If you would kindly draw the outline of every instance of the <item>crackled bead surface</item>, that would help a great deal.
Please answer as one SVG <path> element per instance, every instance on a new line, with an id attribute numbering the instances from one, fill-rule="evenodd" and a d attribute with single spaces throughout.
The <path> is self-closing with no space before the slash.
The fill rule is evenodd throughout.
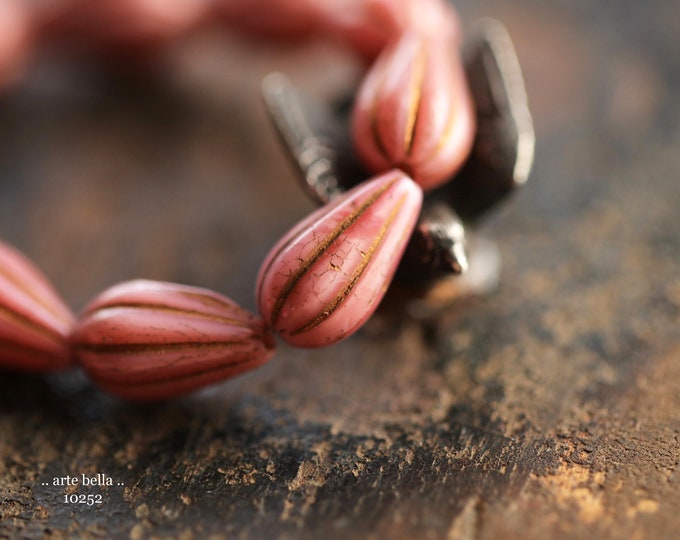
<path id="1" fill-rule="evenodd" d="M 422 190 L 401 171 L 390 171 L 357 187 L 314 213 L 294 227 L 271 251 L 261 268 L 257 286 L 258 305 L 265 320 L 287 342 L 298 347 L 318 347 L 328 345 L 347 337 L 357 330 L 374 312 L 387 289 L 416 222 L 422 201 Z"/>
<path id="2" fill-rule="evenodd" d="M 72 366 L 72 359 L 67 343 L 67 337 L 73 325 L 73 315 L 58 296 L 44 275 L 21 253 L 7 244 L 0 242 L 0 366 L 27 371 L 43 372 L 60 370 Z"/>
<path id="3" fill-rule="evenodd" d="M 358 92 L 352 118 L 352 131 L 356 148 L 362 160 L 373 172 L 380 172 L 393 168 L 401 168 L 425 189 L 431 189 L 450 179 L 463 163 L 471 148 L 474 132 L 474 114 L 462 66 L 455 47 L 446 47 L 439 41 L 408 32 L 383 52 L 369 71 Z"/>
<path id="4" fill-rule="evenodd" d="M 77 359 L 95 383 L 110 393 L 124 398 L 138 400 L 155 400 L 172 398 L 233 376 L 263 364 L 273 355 L 275 342 L 260 320 L 226 297 L 206 289 L 163 282 L 135 280 L 117 285 L 105 291 L 88 306 L 76 324 L 71 341 Z"/>

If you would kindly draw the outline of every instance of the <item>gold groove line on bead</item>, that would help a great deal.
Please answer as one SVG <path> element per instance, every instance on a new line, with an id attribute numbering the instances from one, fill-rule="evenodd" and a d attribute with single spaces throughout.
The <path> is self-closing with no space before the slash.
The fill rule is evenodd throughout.
<path id="1" fill-rule="evenodd" d="M 12 321 L 38 333 L 39 334 L 52 340 L 59 342 L 64 342 L 64 338 L 60 333 L 42 325 L 21 314 L 6 307 L 0 305 L 0 317 L 3 317 L 11 322 Z"/>
<path id="2" fill-rule="evenodd" d="M 69 322 L 69 320 L 61 313 L 42 297 L 35 293 L 27 284 L 14 274 L 7 271 L 0 266 L 0 277 L 3 277 L 32 299 L 38 303 L 51 314 L 62 322 Z"/>
<path id="3" fill-rule="evenodd" d="M 406 195 L 403 195 L 392 210 L 387 219 L 383 224 L 379 232 L 373 240 L 361 262 L 354 271 L 350 279 L 344 289 L 328 304 L 323 309 L 316 317 L 298 329 L 291 332 L 292 336 L 299 335 L 314 329 L 331 316 L 346 299 L 359 281 L 364 272 L 371 261 L 374 254 L 378 247 L 382 242 L 389 228 L 394 221 L 404 205 Z"/>
<path id="4" fill-rule="evenodd" d="M 179 375 L 144 380 L 127 383 L 118 381 L 112 381 L 103 377 L 91 374 L 91 377 L 94 382 L 100 382 L 106 387 L 110 388 L 115 387 L 122 389 L 138 387 L 147 387 L 153 385 L 158 385 L 181 381 L 224 371 L 232 371 L 236 368 L 259 362 L 259 360 L 255 362 L 250 356 L 249 358 L 232 362 L 228 364 L 212 368 L 208 368 Z"/>
<path id="5" fill-rule="evenodd" d="M 383 158 L 388 161 L 390 160 L 387 150 L 384 145 L 378 127 L 378 122 L 377 120 L 379 104 L 379 97 L 383 87 L 387 78 L 387 74 L 390 64 L 386 66 L 380 66 L 381 72 L 380 82 L 378 85 L 379 90 L 374 93 L 373 100 L 371 105 L 370 120 L 370 130 L 374 145 Z"/>
<path id="6" fill-rule="evenodd" d="M 422 95 L 427 57 L 425 46 L 421 44 L 418 50 L 414 63 L 411 80 L 410 96 L 407 119 L 404 136 L 404 156 L 410 156 L 415 138 L 418 117 L 422 104 Z"/>
<path id="7" fill-rule="evenodd" d="M 251 326 L 248 322 L 232 318 L 209 313 L 206 313 L 196 310 L 181 308 L 160 304 L 128 302 L 122 302 L 118 303 L 106 304 L 96 308 L 87 313 L 90 315 L 107 311 L 107 310 L 124 309 L 128 308 L 135 309 L 165 312 L 175 313 L 179 315 L 184 315 L 227 323 L 232 325 L 246 328 Z"/>
<path id="8" fill-rule="evenodd" d="M 78 349 L 96 353 L 109 354 L 129 354 L 156 353 L 164 353 L 173 351 L 205 349 L 216 349 L 224 347 L 233 347 L 241 345 L 250 345 L 252 337 L 245 340 L 227 341 L 197 342 L 190 341 L 182 342 L 174 342 L 153 344 L 141 343 L 112 343 L 108 344 L 102 343 L 78 343 L 74 346 Z"/>
<path id="9" fill-rule="evenodd" d="M 286 282 L 277 298 L 270 317 L 271 325 L 275 324 L 288 297 L 300 280 L 313 264 L 317 262 L 331 245 L 336 241 L 341 234 L 345 231 L 358 219 L 387 191 L 396 183 L 397 177 L 385 186 L 375 192 L 353 213 L 348 216 L 330 233 L 317 245 L 308 257 Z M 292 238 L 288 245 L 296 239 Z"/>
<path id="10" fill-rule="evenodd" d="M 446 128 L 439 140 L 431 152 L 430 152 L 425 161 L 428 161 L 435 158 L 436 156 L 448 143 L 453 134 L 456 116 L 454 108 L 450 103 L 449 107 L 449 111 Z"/>
<path id="11" fill-rule="evenodd" d="M 449 113 L 447 125 L 445 130 L 434 148 L 425 161 L 428 161 L 435 158 L 436 156 L 448 143 L 453 134 L 455 122 L 455 115 L 452 107 L 451 106 Z"/>

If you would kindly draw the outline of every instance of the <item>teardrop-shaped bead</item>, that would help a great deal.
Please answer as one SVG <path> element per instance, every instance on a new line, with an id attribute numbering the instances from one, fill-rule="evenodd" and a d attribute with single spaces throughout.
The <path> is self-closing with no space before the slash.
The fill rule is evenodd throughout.
<path id="1" fill-rule="evenodd" d="M 94 382 L 110 393 L 127 399 L 148 400 L 169 399 L 250 370 L 266 362 L 274 354 L 275 342 L 260 320 L 226 297 L 207 289 L 170 283 L 144 280 L 134 280 L 117 285 L 100 294 L 85 310 L 77 322 L 71 340 L 76 358 Z"/>
<path id="2" fill-rule="evenodd" d="M 315 30 L 318 24 L 314 7 L 315 0 L 247 0 L 243 1 L 225 0 L 212 0 L 211 7 L 216 19 L 222 20 L 229 25 L 230 29 L 251 34 L 259 38 L 274 38 L 293 42 L 308 38 Z"/>
<path id="3" fill-rule="evenodd" d="M 469 153 L 473 141 L 474 129 L 473 109 L 461 61 L 453 47 L 448 47 L 439 41 L 408 32 L 380 55 L 360 87 L 353 111 L 352 126 L 354 142 L 359 155 L 367 167 L 377 173 L 393 168 L 400 168 L 408 174 L 424 189 L 431 189 L 447 181 L 460 167 Z"/>
<path id="4" fill-rule="evenodd" d="M 73 324 L 73 316 L 49 283 L 46 277 L 21 253 L 7 244 L 0 242 L 0 366 L 26 371 L 45 372 L 62 370 L 72 365 L 73 361 L 68 347 L 67 338 Z"/>
<path id="5" fill-rule="evenodd" d="M 289 343 L 301 347 L 317 347 L 329 345 L 347 337 L 357 330 L 376 309 L 388 287 L 416 222 L 422 201 L 422 190 L 403 172 L 394 170 L 360 185 L 317 211 L 294 227 L 271 251 L 260 270 L 257 287 L 258 306 L 265 321 Z"/>

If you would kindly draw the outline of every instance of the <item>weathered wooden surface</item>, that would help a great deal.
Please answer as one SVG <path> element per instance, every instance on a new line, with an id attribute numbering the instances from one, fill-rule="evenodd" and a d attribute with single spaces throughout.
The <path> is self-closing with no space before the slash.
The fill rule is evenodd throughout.
<path id="1" fill-rule="evenodd" d="M 529 186 L 490 226 L 505 259 L 500 290 L 487 298 L 447 312 L 430 324 L 378 315 L 363 333 L 326 351 L 300 351 L 284 347 L 265 368 L 194 397 L 164 405 L 140 407 L 109 400 L 76 374 L 49 378 L 3 373 L 0 383 L 0 538 L 131 537 L 224 538 L 674 538 L 680 525 L 680 245 L 680 122 L 675 100 L 680 84 L 680 10 L 674 1 L 597 3 L 519 1 L 463 3 L 464 21 L 490 13 L 508 24 L 524 63 L 539 141 L 535 171 Z M 216 58 L 225 73 L 180 87 L 165 83 L 150 89 L 100 86 L 91 91 L 25 89 L 4 99 L 0 112 L 0 231 L 39 262 L 76 309 L 102 288 L 121 280 L 140 276 L 209 286 L 252 308 L 252 285 L 258 262 L 280 233 L 309 209 L 264 119 L 253 89 L 263 72 L 278 65 L 304 81 L 327 64 L 323 48 L 308 57 L 258 50 L 252 74 L 228 73 L 238 61 Z M 54 487 L 53 478 L 100 473 L 113 479 L 110 487 Z M 101 505 L 64 504 L 64 493 L 102 494 Z"/>

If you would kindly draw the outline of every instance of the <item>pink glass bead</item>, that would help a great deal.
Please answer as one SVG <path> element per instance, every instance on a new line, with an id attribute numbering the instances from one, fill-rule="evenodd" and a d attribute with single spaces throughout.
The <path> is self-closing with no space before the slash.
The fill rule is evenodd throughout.
<path id="1" fill-rule="evenodd" d="M 422 190 L 402 172 L 394 170 L 360 185 L 317 211 L 294 227 L 271 251 L 260 270 L 257 287 L 258 304 L 265 321 L 280 334 L 286 342 L 299 347 L 319 347 L 334 343 L 351 335 L 368 319 L 378 306 L 391 280 L 417 220 L 422 200 Z"/>
<path id="2" fill-rule="evenodd" d="M 394 168 L 401 168 L 425 189 L 431 189 L 448 180 L 462 164 L 471 149 L 475 125 L 472 106 L 461 61 L 452 47 L 444 47 L 441 42 L 425 38 L 415 33 L 405 33 L 400 39 L 382 53 L 368 73 L 359 90 L 352 118 L 352 128 L 355 145 L 362 160 L 374 173 Z"/>
<path id="3" fill-rule="evenodd" d="M 266 362 L 274 353 L 275 341 L 261 321 L 226 297 L 206 289 L 157 281 L 135 280 L 118 284 L 99 295 L 85 310 L 77 322 L 71 340 L 76 358 L 94 382 L 110 393 L 127 399 L 142 400 L 169 399 L 250 370 Z"/>
<path id="4" fill-rule="evenodd" d="M 24 256 L 14 248 L 0 241 L 0 366 L 27 371 L 44 372 L 62 370 L 73 364 L 67 341 L 67 337 L 72 327 L 74 317 L 55 292 L 45 276 Z"/>

